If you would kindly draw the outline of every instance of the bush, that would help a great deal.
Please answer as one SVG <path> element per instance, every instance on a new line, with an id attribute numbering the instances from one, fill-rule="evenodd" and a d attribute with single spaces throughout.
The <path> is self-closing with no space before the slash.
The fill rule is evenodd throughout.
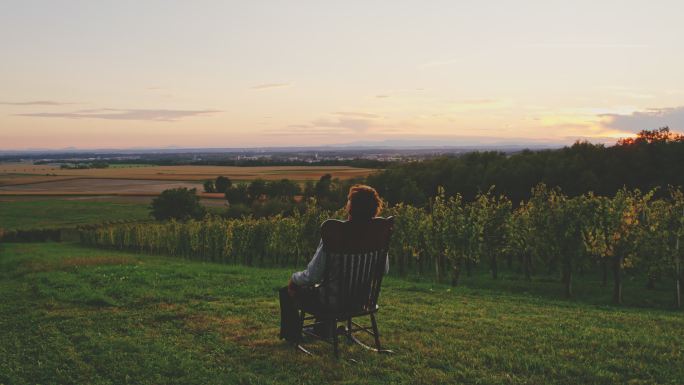
<path id="1" fill-rule="evenodd" d="M 196 193 L 196 189 L 178 188 L 165 190 L 159 196 L 152 201 L 151 208 L 151 215 L 157 220 L 180 219 L 178 220 L 197 219 L 202 218 L 206 212 L 205 208 L 199 203 L 199 198 Z"/>
<path id="2" fill-rule="evenodd" d="M 208 193 L 212 193 L 216 192 L 216 187 L 215 189 L 214 181 L 210 180 L 208 180 L 203 183 L 204 192 Z"/>
<path id="3" fill-rule="evenodd" d="M 225 217 L 235 219 L 240 218 L 244 216 L 248 216 L 252 214 L 252 211 L 250 207 L 243 203 L 238 203 L 234 204 L 230 204 L 225 214 Z"/>
<path id="4" fill-rule="evenodd" d="M 228 188 L 225 192 L 225 197 L 228 202 L 231 206 L 235 204 L 246 204 L 250 202 L 248 189 L 245 184 L 242 183 L 235 186 Z"/>
<path id="5" fill-rule="evenodd" d="M 218 176 L 220 177 L 217 177 L 214 183 L 215 187 L 215 191 L 219 193 L 225 193 L 227 189 L 231 187 L 232 183 L 232 182 L 229 178 L 222 176 Z"/>

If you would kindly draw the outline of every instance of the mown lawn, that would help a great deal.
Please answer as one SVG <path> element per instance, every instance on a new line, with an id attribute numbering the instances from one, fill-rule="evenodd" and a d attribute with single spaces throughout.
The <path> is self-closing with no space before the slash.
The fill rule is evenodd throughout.
<path id="1" fill-rule="evenodd" d="M 276 290 L 287 281 L 290 271 L 211 264 L 85 248 L 74 244 L 37 243 L 33 244 L 0 244 L 0 384 L 247 384 L 474 383 L 495 384 L 518 383 L 542 384 L 617 383 L 684 383 L 684 313 L 676 311 L 641 308 L 601 306 L 579 301 L 554 300 L 542 294 L 514 292 L 492 288 L 453 287 L 388 278 L 384 283 L 378 320 L 385 345 L 397 354 L 385 357 L 342 343 L 341 360 L 335 361 L 330 346 L 318 342 L 310 346 L 317 356 L 311 357 L 298 353 L 277 338 L 279 313 Z"/>

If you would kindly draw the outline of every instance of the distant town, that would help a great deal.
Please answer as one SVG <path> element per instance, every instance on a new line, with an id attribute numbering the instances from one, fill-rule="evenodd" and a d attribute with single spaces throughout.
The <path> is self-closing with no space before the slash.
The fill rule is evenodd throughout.
<path id="1" fill-rule="evenodd" d="M 515 153 L 528 149 L 536 150 L 554 147 L 542 146 L 505 145 L 484 147 L 474 146 L 431 148 L 381 148 L 311 147 L 294 148 L 288 147 L 234 149 L 236 148 L 194 149 L 168 148 L 164 149 L 123 149 L 83 150 L 76 149 L 48 150 L 0 151 L 0 161 L 19 162 L 32 162 L 38 164 L 50 164 L 55 163 L 79 165 L 84 163 L 103 164 L 166 164 L 179 165 L 184 164 L 207 165 L 280 165 L 284 164 L 301 165 L 355 165 L 361 167 L 377 167 L 389 163 L 418 161 L 443 156 L 453 156 L 476 151 L 493 151 L 507 153 Z"/>

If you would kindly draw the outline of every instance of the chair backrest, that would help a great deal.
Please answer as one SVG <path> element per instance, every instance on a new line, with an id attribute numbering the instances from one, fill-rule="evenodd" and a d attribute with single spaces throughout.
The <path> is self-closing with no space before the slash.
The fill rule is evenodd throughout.
<path id="1" fill-rule="evenodd" d="M 393 226 L 393 217 L 387 218 L 374 218 L 370 221 L 361 223 L 350 221 L 329 220 L 323 223 L 321 231 L 324 251 L 327 256 L 323 282 L 324 301 L 329 310 L 344 316 L 374 309 L 377 302 L 388 256 L 389 243 Z"/>

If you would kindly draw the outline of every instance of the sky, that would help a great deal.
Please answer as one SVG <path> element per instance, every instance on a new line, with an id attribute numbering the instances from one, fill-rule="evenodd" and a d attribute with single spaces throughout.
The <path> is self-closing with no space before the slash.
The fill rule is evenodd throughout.
<path id="1" fill-rule="evenodd" d="M 240 147 L 311 146 L 356 143 L 431 143 L 447 145 L 524 144 L 570 144 L 577 140 L 610 143 L 644 129 L 666 126 L 684 132 L 684 52 L 682 48 L 684 1 L 552 1 L 378 1 L 284 1 L 152 1 L 126 1 L 0 0 L 0 149 L 11 150 L 43 148 Z"/>

